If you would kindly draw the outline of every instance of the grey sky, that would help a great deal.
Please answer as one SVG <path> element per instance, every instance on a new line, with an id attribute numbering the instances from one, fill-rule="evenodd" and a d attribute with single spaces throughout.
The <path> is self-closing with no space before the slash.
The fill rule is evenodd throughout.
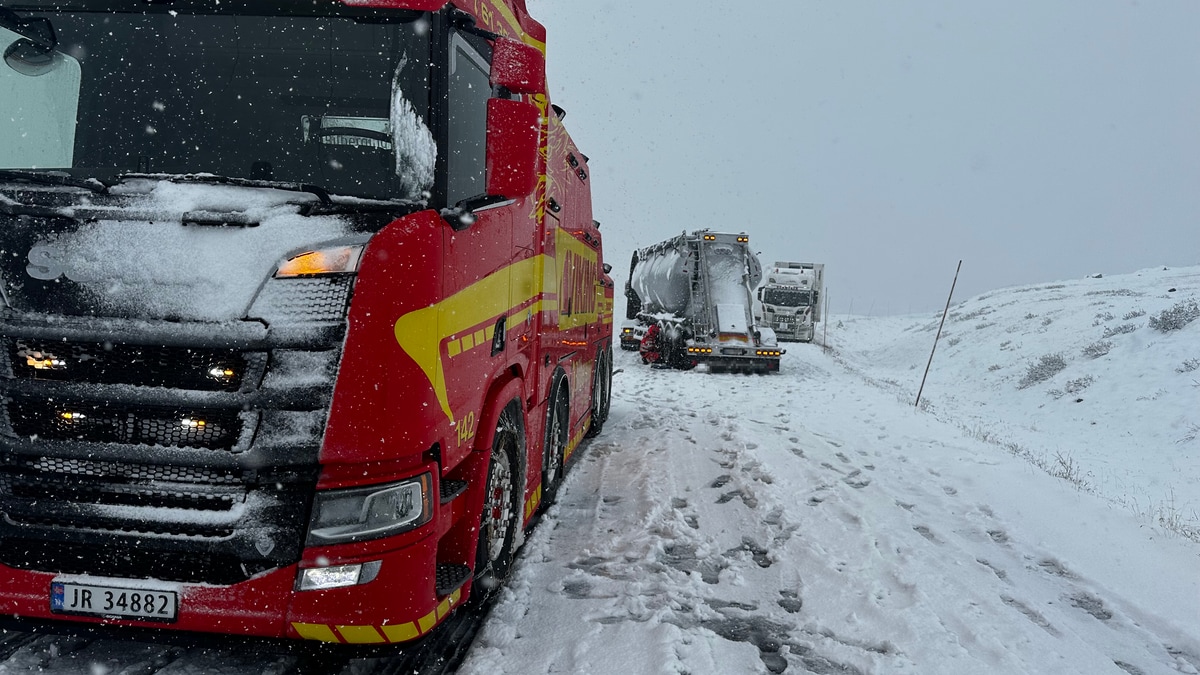
<path id="1" fill-rule="evenodd" d="M 956 300 L 999 287 L 1168 265 L 1200 265 L 1200 3 L 1190 0 L 1152 2 L 1093 0 L 846 2 L 789 1 L 769 4 L 693 0 L 627 1 L 528 0 L 531 13 L 547 26 L 551 98 L 569 112 L 565 123 L 591 162 L 596 217 L 602 222 L 607 256 L 622 289 L 633 249 L 700 227 L 747 232 L 764 265 L 783 259 L 826 262 L 832 311 L 882 314 L 941 309 L 958 259 L 964 259 Z"/>

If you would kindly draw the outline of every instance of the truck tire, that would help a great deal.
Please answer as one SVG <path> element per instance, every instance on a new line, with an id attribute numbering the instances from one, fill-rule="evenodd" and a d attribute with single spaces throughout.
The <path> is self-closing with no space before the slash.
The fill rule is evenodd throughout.
<path id="1" fill-rule="evenodd" d="M 599 350 L 593 376 L 591 421 L 586 437 L 596 437 L 601 432 L 609 414 L 611 402 L 612 366 L 612 354 L 611 345 L 606 345 Z"/>
<path id="2" fill-rule="evenodd" d="M 544 511 L 555 502 L 565 473 L 565 462 L 570 426 L 570 411 L 567 380 L 563 377 L 558 379 L 553 391 L 551 402 L 548 408 L 547 417 L 542 478 L 542 498 L 540 510 Z"/>
<path id="3" fill-rule="evenodd" d="M 517 534 L 522 524 L 523 512 L 521 506 L 523 481 L 520 477 L 519 448 L 521 435 L 511 407 L 502 412 L 497 423 L 498 428 L 490 453 L 483 506 L 480 521 L 473 590 L 482 597 L 488 597 L 501 587 L 509 575 L 516 551 Z"/>

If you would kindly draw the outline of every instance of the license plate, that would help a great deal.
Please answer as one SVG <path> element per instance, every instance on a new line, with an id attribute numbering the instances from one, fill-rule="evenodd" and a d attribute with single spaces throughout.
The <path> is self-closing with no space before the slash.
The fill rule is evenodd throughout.
<path id="1" fill-rule="evenodd" d="M 781 330 L 788 330 L 790 326 L 788 323 L 779 323 L 777 327 Z"/>
<path id="2" fill-rule="evenodd" d="M 62 582 L 51 582 L 50 605 L 51 612 L 172 622 L 177 618 L 178 601 L 176 592 L 168 591 L 100 586 Z"/>

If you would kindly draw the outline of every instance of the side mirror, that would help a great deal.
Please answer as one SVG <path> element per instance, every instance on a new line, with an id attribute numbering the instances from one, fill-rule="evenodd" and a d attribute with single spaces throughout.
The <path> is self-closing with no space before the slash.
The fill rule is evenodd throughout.
<path id="1" fill-rule="evenodd" d="M 506 38 L 498 38 L 494 41 L 490 81 L 493 86 L 503 87 L 516 94 L 529 94 L 544 93 L 546 89 L 545 59 L 543 54 L 535 48 L 518 41 Z"/>
<path id="2" fill-rule="evenodd" d="M 539 134 L 540 130 L 539 112 L 536 106 L 527 102 L 493 98 L 487 101 L 486 195 L 514 199 L 530 195 L 536 184 Z"/>
<path id="3" fill-rule="evenodd" d="M 64 62 L 63 56 L 53 49 L 46 49 L 29 38 L 21 38 L 9 45 L 3 52 L 3 60 L 12 70 L 29 77 L 35 77 L 47 74 Z"/>

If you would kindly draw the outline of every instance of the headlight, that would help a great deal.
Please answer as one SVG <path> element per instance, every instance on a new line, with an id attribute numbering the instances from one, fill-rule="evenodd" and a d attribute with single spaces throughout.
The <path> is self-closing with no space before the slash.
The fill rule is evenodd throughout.
<path id="1" fill-rule="evenodd" d="M 336 246 L 325 249 L 306 252 L 293 257 L 281 264 L 275 273 L 276 278 L 338 274 L 348 274 L 357 272 L 363 248 L 360 244 L 350 246 Z"/>
<path id="2" fill-rule="evenodd" d="M 428 522 L 432 516 L 432 474 L 426 473 L 414 478 L 396 483 L 351 489 L 322 491 L 317 493 L 306 544 L 311 546 L 326 545 L 383 538 L 416 528 Z"/>

